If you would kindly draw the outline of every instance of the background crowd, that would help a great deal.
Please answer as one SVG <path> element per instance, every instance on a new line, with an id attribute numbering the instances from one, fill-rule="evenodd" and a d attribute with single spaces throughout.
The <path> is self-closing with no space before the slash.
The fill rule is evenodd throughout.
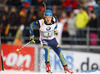
<path id="1" fill-rule="evenodd" d="M 52 10 L 53 14 L 53 15 L 58 17 L 58 24 L 64 25 L 62 26 L 62 30 L 61 37 L 63 38 L 62 40 L 62 44 L 73 44 L 84 45 L 88 44 L 93 45 L 100 45 L 100 10 L 100 0 L 47 0 L 47 8 Z M 21 44 L 27 42 L 29 39 L 29 34 L 28 27 L 31 22 L 38 20 L 42 18 L 43 18 L 44 14 L 44 8 L 42 2 L 42 0 L 0 0 L 0 29 L 2 38 L 2 43 L 5 43 L 12 42 L 15 44 Z M 36 43 L 39 43 L 38 36 L 39 38 L 39 31 L 36 27 L 34 31 L 36 39 Z M 89 41 L 89 43 L 86 42 L 87 38 Z M 64 38 L 68 38 L 64 40 L 63 40 Z"/>

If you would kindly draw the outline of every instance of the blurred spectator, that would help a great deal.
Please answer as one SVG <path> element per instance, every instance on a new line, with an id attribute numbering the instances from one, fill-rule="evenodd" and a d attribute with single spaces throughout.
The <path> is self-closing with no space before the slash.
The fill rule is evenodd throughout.
<path id="1" fill-rule="evenodd" d="M 37 0 L 32 0 L 32 5 L 37 5 Z"/>
<path id="2" fill-rule="evenodd" d="M 38 12 L 37 16 L 38 14 L 37 19 L 40 19 L 44 17 L 44 7 L 42 6 L 40 6 Z"/>
<path id="3" fill-rule="evenodd" d="M 36 5 L 40 6 L 43 5 L 42 1 L 44 0 L 32 0 L 32 5 Z"/>
<path id="4" fill-rule="evenodd" d="M 27 17 L 27 13 L 25 9 L 22 9 L 19 13 L 19 18 L 20 24 L 19 22 L 20 25 L 17 31 L 16 36 L 14 40 L 14 44 L 20 44 L 24 42 L 25 41 L 23 37 L 26 37 L 28 33 L 28 28 L 26 31 L 26 26 L 28 26 Z"/>
<path id="5" fill-rule="evenodd" d="M 65 2 L 65 0 L 59 0 L 61 4 Z"/>
<path id="6" fill-rule="evenodd" d="M 47 5 L 52 5 L 52 0 L 48 0 L 47 3 Z M 53 1 L 54 1 L 55 0 L 53 0 Z"/>
<path id="7" fill-rule="evenodd" d="M 54 16 L 58 16 L 57 9 L 57 5 L 53 5 L 52 9 L 53 15 Z"/>
<path id="8" fill-rule="evenodd" d="M 37 18 L 37 12 L 36 12 L 34 7 L 31 7 L 27 14 L 27 19 L 28 17 L 27 21 L 28 19 L 28 24 L 36 20 Z"/>
<path id="9" fill-rule="evenodd" d="M 95 10 L 94 10 L 97 17 L 97 21 L 98 33 L 98 40 L 99 38 L 98 43 L 100 46 L 100 0 L 97 0 L 97 3 L 94 7 Z"/>
<path id="10" fill-rule="evenodd" d="M 100 0 L 97 0 L 97 4 L 94 6 L 94 10 L 97 17 L 99 17 L 100 15 Z"/>
<path id="11" fill-rule="evenodd" d="M 92 6 L 88 6 L 88 10 L 87 11 L 89 16 L 91 13 L 91 11 L 95 10 L 94 9 L 94 7 Z"/>
<path id="12" fill-rule="evenodd" d="M 61 13 L 61 17 L 59 18 L 59 22 L 63 25 L 62 36 L 63 37 L 64 37 L 68 38 L 69 36 L 68 32 L 67 31 L 67 26 L 68 28 L 67 21 L 68 18 L 65 11 L 64 11 L 62 12 Z M 63 41 L 63 44 L 68 44 L 68 41 Z"/>
<path id="13" fill-rule="evenodd" d="M 6 15 L 2 15 L 2 17 L 1 24 L 3 28 L 1 34 L 1 35 L 5 36 L 5 28 L 7 27 L 8 21 L 7 16 Z"/>
<path id="14" fill-rule="evenodd" d="M 68 24 L 68 32 L 70 36 L 70 40 L 71 38 L 70 43 L 71 45 L 72 43 L 72 45 L 77 43 L 76 40 L 74 40 L 76 37 L 76 28 L 75 24 L 76 18 L 74 13 L 72 11 L 70 14 L 70 17 L 67 22 Z"/>
<path id="15" fill-rule="evenodd" d="M 23 23 L 22 26 L 21 24 L 17 31 L 14 41 L 14 44 L 20 45 L 21 44 L 25 41 L 23 37 L 25 37 L 27 32 L 25 27 Z"/>
<path id="16" fill-rule="evenodd" d="M 13 7 L 10 12 L 8 19 L 8 24 L 9 22 L 10 27 L 13 27 L 13 29 L 10 29 L 10 34 L 9 32 L 10 36 L 15 36 L 16 30 L 17 30 L 18 22 L 18 14 L 15 7 Z"/>
<path id="17" fill-rule="evenodd" d="M 21 4 L 21 0 L 15 0 L 17 1 L 11 0 L 7 0 L 7 5 L 12 6 L 18 7 L 21 6 L 22 2 Z"/>
<path id="18" fill-rule="evenodd" d="M 37 0 L 37 5 L 42 5 L 42 0 Z"/>
<path id="19" fill-rule="evenodd" d="M 50 4 L 54 5 L 55 4 L 56 5 L 60 5 L 60 3 L 61 5 L 60 0 L 50 0 L 53 2 Z"/>
<path id="20" fill-rule="evenodd" d="M 6 15 L 2 15 L 1 26 L 2 27 L 1 32 L 1 36 L 6 36 L 7 34 L 6 35 L 6 30 L 8 22 L 7 16 Z M 7 41 L 7 39 L 2 39 L 2 43 L 6 43 Z"/>
<path id="21" fill-rule="evenodd" d="M 18 25 L 18 14 L 15 7 L 13 7 L 10 12 L 9 16 L 8 21 L 11 26 L 15 26 Z"/>
<path id="22" fill-rule="evenodd" d="M 42 4 L 42 0 L 37 0 L 39 5 L 41 2 Z"/>
<path id="23" fill-rule="evenodd" d="M 62 42 L 62 35 L 64 23 L 68 20 L 67 19 L 66 16 L 67 18 L 65 11 L 63 10 L 62 9 L 60 13 L 62 13 L 62 14 L 58 20 L 59 20 L 58 23 L 58 28 L 57 26 L 58 33 L 57 38 L 56 38 L 58 43 L 61 44 Z M 58 17 L 58 16 L 57 15 L 57 17 Z M 66 44 L 66 41 L 65 42 Z"/>
<path id="24" fill-rule="evenodd" d="M 88 0 L 87 3 L 87 7 L 92 6 L 94 6 L 96 4 L 95 0 Z"/>
<path id="25" fill-rule="evenodd" d="M 80 7 L 86 7 L 87 3 L 87 0 L 78 0 L 79 6 Z"/>
<path id="26" fill-rule="evenodd" d="M 0 7 L 7 5 L 6 4 L 6 0 L 0 0 Z"/>
<path id="27" fill-rule="evenodd" d="M 65 0 L 62 4 L 63 8 L 64 6 L 68 11 L 72 11 L 70 10 L 77 8 L 78 4 L 78 1 L 76 0 Z"/>
<path id="28" fill-rule="evenodd" d="M 91 28 L 90 30 L 90 43 L 92 45 L 97 45 L 97 19 L 95 13 L 94 15 L 94 11 L 91 11 L 91 14 L 89 16 L 89 23 L 88 24 L 90 28 Z M 95 30 L 91 30 L 92 29 L 93 29 Z"/>
<path id="29" fill-rule="evenodd" d="M 1 24 L 4 26 L 2 27 L 6 27 L 8 23 L 8 20 L 6 15 L 2 15 L 2 17 Z"/>
<path id="30" fill-rule="evenodd" d="M 97 23 L 98 33 L 98 45 L 100 45 L 100 15 L 97 19 Z"/>
<path id="31" fill-rule="evenodd" d="M 9 8 L 10 7 L 6 6 L 4 8 L 3 14 L 4 14 L 8 17 L 9 12 Z"/>
<path id="32" fill-rule="evenodd" d="M 26 8 L 28 8 L 32 5 L 32 1 L 30 0 L 21 0 L 22 6 Z"/>
<path id="33" fill-rule="evenodd" d="M 76 26 L 78 30 L 77 33 L 78 38 L 85 38 L 86 35 L 85 30 L 86 27 L 89 20 L 88 15 L 86 12 L 87 11 L 83 11 L 85 10 L 81 7 L 80 9 L 79 7 L 79 12 L 76 17 Z M 85 44 L 85 41 L 81 42 L 83 41 L 79 41 L 79 44 Z"/>
<path id="34" fill-rule="evenodd" d="M 25 25 L 27 21 L 26 22 L 27 17 L 26 19 L 27 15 L 27 14 L 25 10 L 23 9 L 19 12 L 20 24 L 20 25 L 23 24 Z"/>

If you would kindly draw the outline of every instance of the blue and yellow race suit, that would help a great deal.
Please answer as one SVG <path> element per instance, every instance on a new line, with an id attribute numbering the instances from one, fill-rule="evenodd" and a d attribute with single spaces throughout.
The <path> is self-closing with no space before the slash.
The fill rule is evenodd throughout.
<path id="1" fill-rule="evenodd" d="M 51 24 L 47 24 L 45 20 L 46 19 L 42 19 L 31 23 L 29 27 L 30 35 L 31 36 L 35 35 L 33 33 L 33 27 L 39 27 L 40 35 L 40 40 L 42 44 L 43 48 L 45 51 L 45 61 L 48 62 L 49 62 L 49 58 L 50 48 L 48 47 L 51 47 L 59 57 L 63 66 L 67 65 L 65 60 L 62 54 L 61 48 L 57 41 L 56 42 L 55 33 L 54 33 L 57 29 L 58 22 L 57 17 L 53 17 L 52 22 Z"/>

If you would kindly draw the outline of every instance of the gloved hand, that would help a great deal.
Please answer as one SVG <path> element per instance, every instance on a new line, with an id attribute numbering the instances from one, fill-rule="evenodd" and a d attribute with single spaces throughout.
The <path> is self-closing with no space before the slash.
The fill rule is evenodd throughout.
<path id="1" fill-rule="evenodd" d="M 58 31 L 56 30 L 54 32 L 56 38 L 58 34 Z"/>
<path id="2" fill-rule="evenodd" d="M 31 40 L 34 44 L 35 43 L 34 36 L 30 36 L 30 42 Z"/>

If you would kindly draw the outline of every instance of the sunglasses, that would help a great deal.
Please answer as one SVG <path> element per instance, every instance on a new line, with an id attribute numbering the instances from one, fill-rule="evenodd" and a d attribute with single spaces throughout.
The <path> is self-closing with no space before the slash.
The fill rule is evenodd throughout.
<path id="1" fill-rule="evenodd" d="M 45 18 L 52 18 L 52 16 L 45 16 Z"/>

